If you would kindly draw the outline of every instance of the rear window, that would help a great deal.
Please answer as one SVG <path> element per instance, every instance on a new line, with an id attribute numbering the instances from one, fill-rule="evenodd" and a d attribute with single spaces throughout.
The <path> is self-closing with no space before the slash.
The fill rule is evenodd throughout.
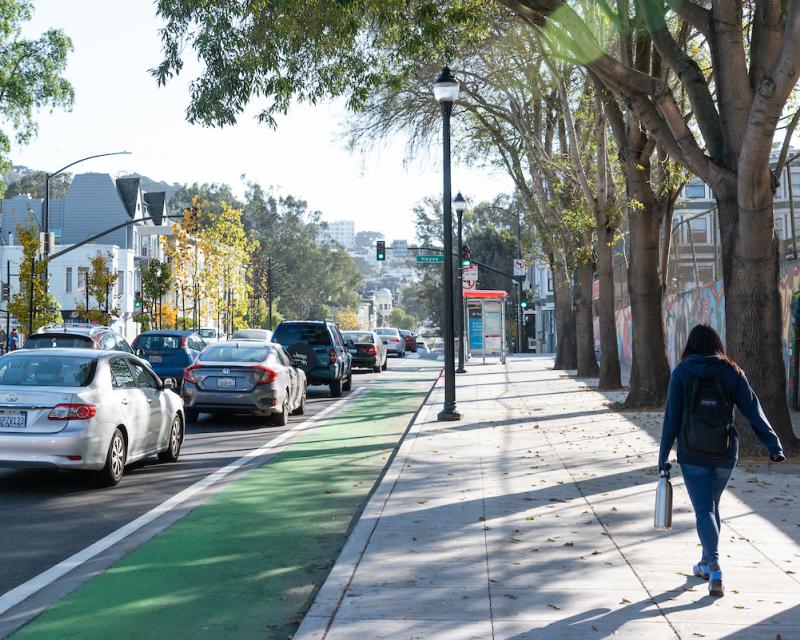
<path id="1" fill-rule="evenodd" d="M 23 346 L 27 349 L 36 349 L 61 347 L 72 348 L 93 348 L 94 344 L 91 338 L 87 336 L 83 336 L 66 334 L 38 334 L 30 337 Z"/>
<path id="2" fill-rule="evenodd" d="M 181 336 L 167 335 L 141 335 L 135 340 L 135 347 L 147 351 L 172 350 L 181 348 Z"/>
<path id="3" fill-rule="evenodd" d="M 273 341 L 285 345 L 290 345 L 298 343 L 304 343 L 314 346 L 328 346 L 332 345 L 329 333 L 324 325 L 301 324 L 281 324 L 277 328 L 273 337 Z"/>
<path id="4" fill-rule="evenodd" d="M 198 361 L 209 362 L 231 362 L 254 363 L 264 361 L 273 350 L 270 346 L 240 346 L 223 343 L 209 346 L 198 357 Z"/>
<path id="5" fill-rule="evenodd" d="M 379 328 L 374 331 L 379 335 L 398 335 L 398 333 L 396 329 L 385 328 L 383 329 Z"/>
<path id="6" fill-rule="evenodd" d="M 0 358 L 0 385 L 19 386 L 84 387 L 90 385 L 95 375 L 97 359 L 93 358 L 81 357 L 49 357 L 43 354 Z"/>
<path id="7" fill-rule="evenodd" d="M 217 334 L 216 330 L 212 329 L 200 329 L 198 332 L 201 337 L 205 339 L 208 338 L 215 338 Z"/>
<path id="8" fill-rule="evenodd" d="M 364 332 L 358 333 L 346 332 L 342 334 L 345 341 L 349 341 L 351 340 L 355 343 L 368 343 L 372 344 L 374 341 L 372 334 Z"/>

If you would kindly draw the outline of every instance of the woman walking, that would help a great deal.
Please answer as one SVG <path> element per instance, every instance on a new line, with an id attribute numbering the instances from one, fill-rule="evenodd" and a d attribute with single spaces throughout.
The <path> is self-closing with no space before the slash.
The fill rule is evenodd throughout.
<path id="1" fill-rule="evenodd" d="M 769 423 L 756 396 L 742 370 L 725 352 L 719 335 L 708 325 L 697 325 L 691 330 L 680 362 L 672 372 L 663 424 L 659 458 L 659 469 L 669 469 L 668 458 L 673 445 L 677 439 L 677 459 L 695 512 L 697 532 L 702 546 L 702 560 L 692 568 L 694 575 L 709 580 L 709 593 L 713 596 L 724 596 L 718 549 L 721 523 L 719 512 L 719 501 L 738 459 L 738 434 L 735 427 L 734 406 L 748 419 L 758 440 L 768 450 L 771 461 L 780 462 L 785 460 L 781 442 Z"/>

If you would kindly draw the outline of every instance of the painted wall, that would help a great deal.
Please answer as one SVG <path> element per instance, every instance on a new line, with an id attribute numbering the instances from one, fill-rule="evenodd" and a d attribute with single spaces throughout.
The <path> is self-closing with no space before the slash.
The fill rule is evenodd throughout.
<path id="1" fill-rule="evenodd" d="M 697 324 L 708 323 L 725 339 L 724 307 L 725 303 L 723 283 L 719 281 L 710 285 L 667 297 L 663 304 L 667 352 L 671 368 L 678 362 L 690 330 Z M 792 301 L 800 309 L 800 262 L 784 265 L 780 281 L 780 287 L 782 300 L 784 360 L 788 374 L 790 359 L 799 357 L 790 347 L 793 341 L 789 339 L 793 332 Z M 616 311 L 618 342 L 621 363 L 625 366 L 630 366 L 632 359 L 632 327 L 630 306 Z M 793 387 L 792 376 L 788 376 L 791 391 Z"/>

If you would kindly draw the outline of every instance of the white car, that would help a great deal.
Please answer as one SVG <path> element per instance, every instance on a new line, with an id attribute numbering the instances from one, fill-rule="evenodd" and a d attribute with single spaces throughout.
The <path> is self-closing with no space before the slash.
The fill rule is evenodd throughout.
<path id="1" fill-rule="evenodd" d="M 200 328 L 197 332 L 206 344 L 212 344 L 226 340 L 225 339 L 225 335 L 217 329 L 210 327 L 205 328 Z"/>
<path id="2" fill-rule="evenodd" d="M 399 329 L 393 328 L 380 327 L 373 330 L 381 339 L 386 346 L 387 352 L 401 358 L 405 356 L 406 352 L 406 343 L 404 338 L 400 333 Z"/>
<path id="3" fill-rule="evenodd" d="M 26 468 L 58 468 L 96 471 L 100 485 L 113 486 L 120 481 L 126 465 L 151 455 L 157 455 L 162 462 L 174 462 L 178 459 L 184 435 L 183 403 L 178 395 L 169 391 L 175 388 L 176 380 L 162 381 L 143 360 L 131 354 L 109 351 L 68 348 L 52 348 L 44 350 L 18 350 L 0 358 L 0 466 Z"/>

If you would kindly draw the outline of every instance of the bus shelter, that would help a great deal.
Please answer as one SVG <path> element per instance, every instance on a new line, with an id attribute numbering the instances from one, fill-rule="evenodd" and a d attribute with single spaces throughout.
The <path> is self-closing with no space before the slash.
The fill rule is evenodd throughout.
<path id="1" fill-rule="evenodd" d="M 505 301 L 508 296 L 507 291 L 497 290 L 464 290 L 464 310 L 465 314 L 464 323 L 467 335 L 467 361 L 472 357 L 481 357 L 484 365 L 487 357 L 499 357 L 501 363 L 506 364 Z"/>

